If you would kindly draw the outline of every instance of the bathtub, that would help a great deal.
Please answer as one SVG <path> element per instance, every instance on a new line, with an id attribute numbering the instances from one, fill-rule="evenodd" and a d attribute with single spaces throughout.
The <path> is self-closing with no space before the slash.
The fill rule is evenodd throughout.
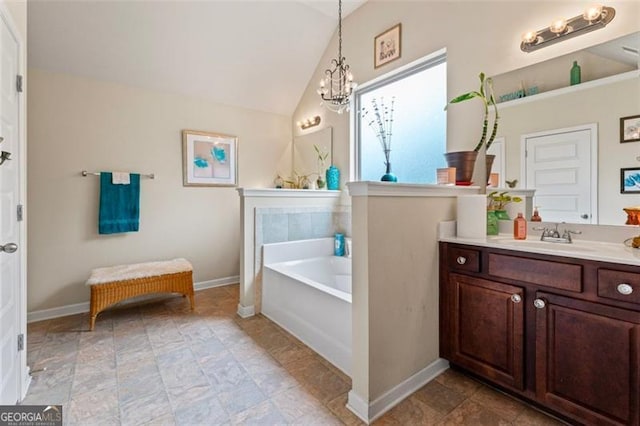
<path id="1" fill-rule="evenodd" d="M 262 311 L 264 315 L 298 338 L 346 374 L 350 376 L 351 366 L 352 325 L 351 302 L 351 259 L 333 256 L 333 238 L 295 241 L 283 243 L 267 244 L 263 245 Z"/>

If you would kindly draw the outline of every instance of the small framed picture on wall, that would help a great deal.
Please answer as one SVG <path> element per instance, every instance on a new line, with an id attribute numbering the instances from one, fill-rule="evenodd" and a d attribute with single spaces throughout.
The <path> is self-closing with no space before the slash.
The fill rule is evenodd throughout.
<path id="1" fill-rule="evenodd" d="M 401 25 L 400 23 L 388 29 L 375 37 L 374 42 L 374 68 L 377 68 L 388 63 L 400 58 L 401 56 Z"/>
<path id="2" fill-rule="evenodd" d="M 640 194 L 640 167 L 635 167 L 633 168 L 625 168 L 621 169 L 621 194 Z"/>
<path id="3" fill-rule="evenodd" d="M 635 142 L 640 141 L 640 115 L 631 116 L 625 117 L 620 118 L 620 143 L 631 142 Z"/>

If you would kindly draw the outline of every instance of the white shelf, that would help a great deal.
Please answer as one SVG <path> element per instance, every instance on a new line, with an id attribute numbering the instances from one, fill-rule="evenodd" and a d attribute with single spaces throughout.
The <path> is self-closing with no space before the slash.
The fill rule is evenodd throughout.
<path id="1" fill-rule="evenodd" d="M 634 70 L 625 73 L 586 82 L 576 85 L 561 88 L 540 93 L 534 95 L 499 103 L 497 104 L 499 109 L 508 108 L 528 103 L 547 99 L 563 95 L 593 88 L 600 86 L 632 79 L 636 78 L 640 78 L 640 70 Z"/>

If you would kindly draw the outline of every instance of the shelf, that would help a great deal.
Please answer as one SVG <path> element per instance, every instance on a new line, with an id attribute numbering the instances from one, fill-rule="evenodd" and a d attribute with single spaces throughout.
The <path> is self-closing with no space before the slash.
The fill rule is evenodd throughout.
<path id="1" fill-rule="evenodd" d="M 636 78 L 640 78 L 640 70 L 635 70 L 624 73 L 586 82 L 577 85 L 560 88 L 517 99 L 499 103 L 497 104 L 499 109 L 508 108 L 528 103 L 547 99 L 563 95 L 590 89 L 600 86 L 630 80 Z"/>

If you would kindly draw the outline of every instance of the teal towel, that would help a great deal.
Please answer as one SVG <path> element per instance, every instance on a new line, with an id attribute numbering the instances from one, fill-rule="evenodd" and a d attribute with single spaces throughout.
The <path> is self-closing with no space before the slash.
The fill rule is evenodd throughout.
<path id="1" fill-rule="evenodd" d="M 99 234 L 107 234 L 127 232 L 136 232 L 139 228 L 140 174 L 130 174 L 130 184 L 126 185 L 112 183 L 112 173 L 106 172 L 100 172 L 100 179 L 101 184 L 100 189 L 99 224 Z"/>

